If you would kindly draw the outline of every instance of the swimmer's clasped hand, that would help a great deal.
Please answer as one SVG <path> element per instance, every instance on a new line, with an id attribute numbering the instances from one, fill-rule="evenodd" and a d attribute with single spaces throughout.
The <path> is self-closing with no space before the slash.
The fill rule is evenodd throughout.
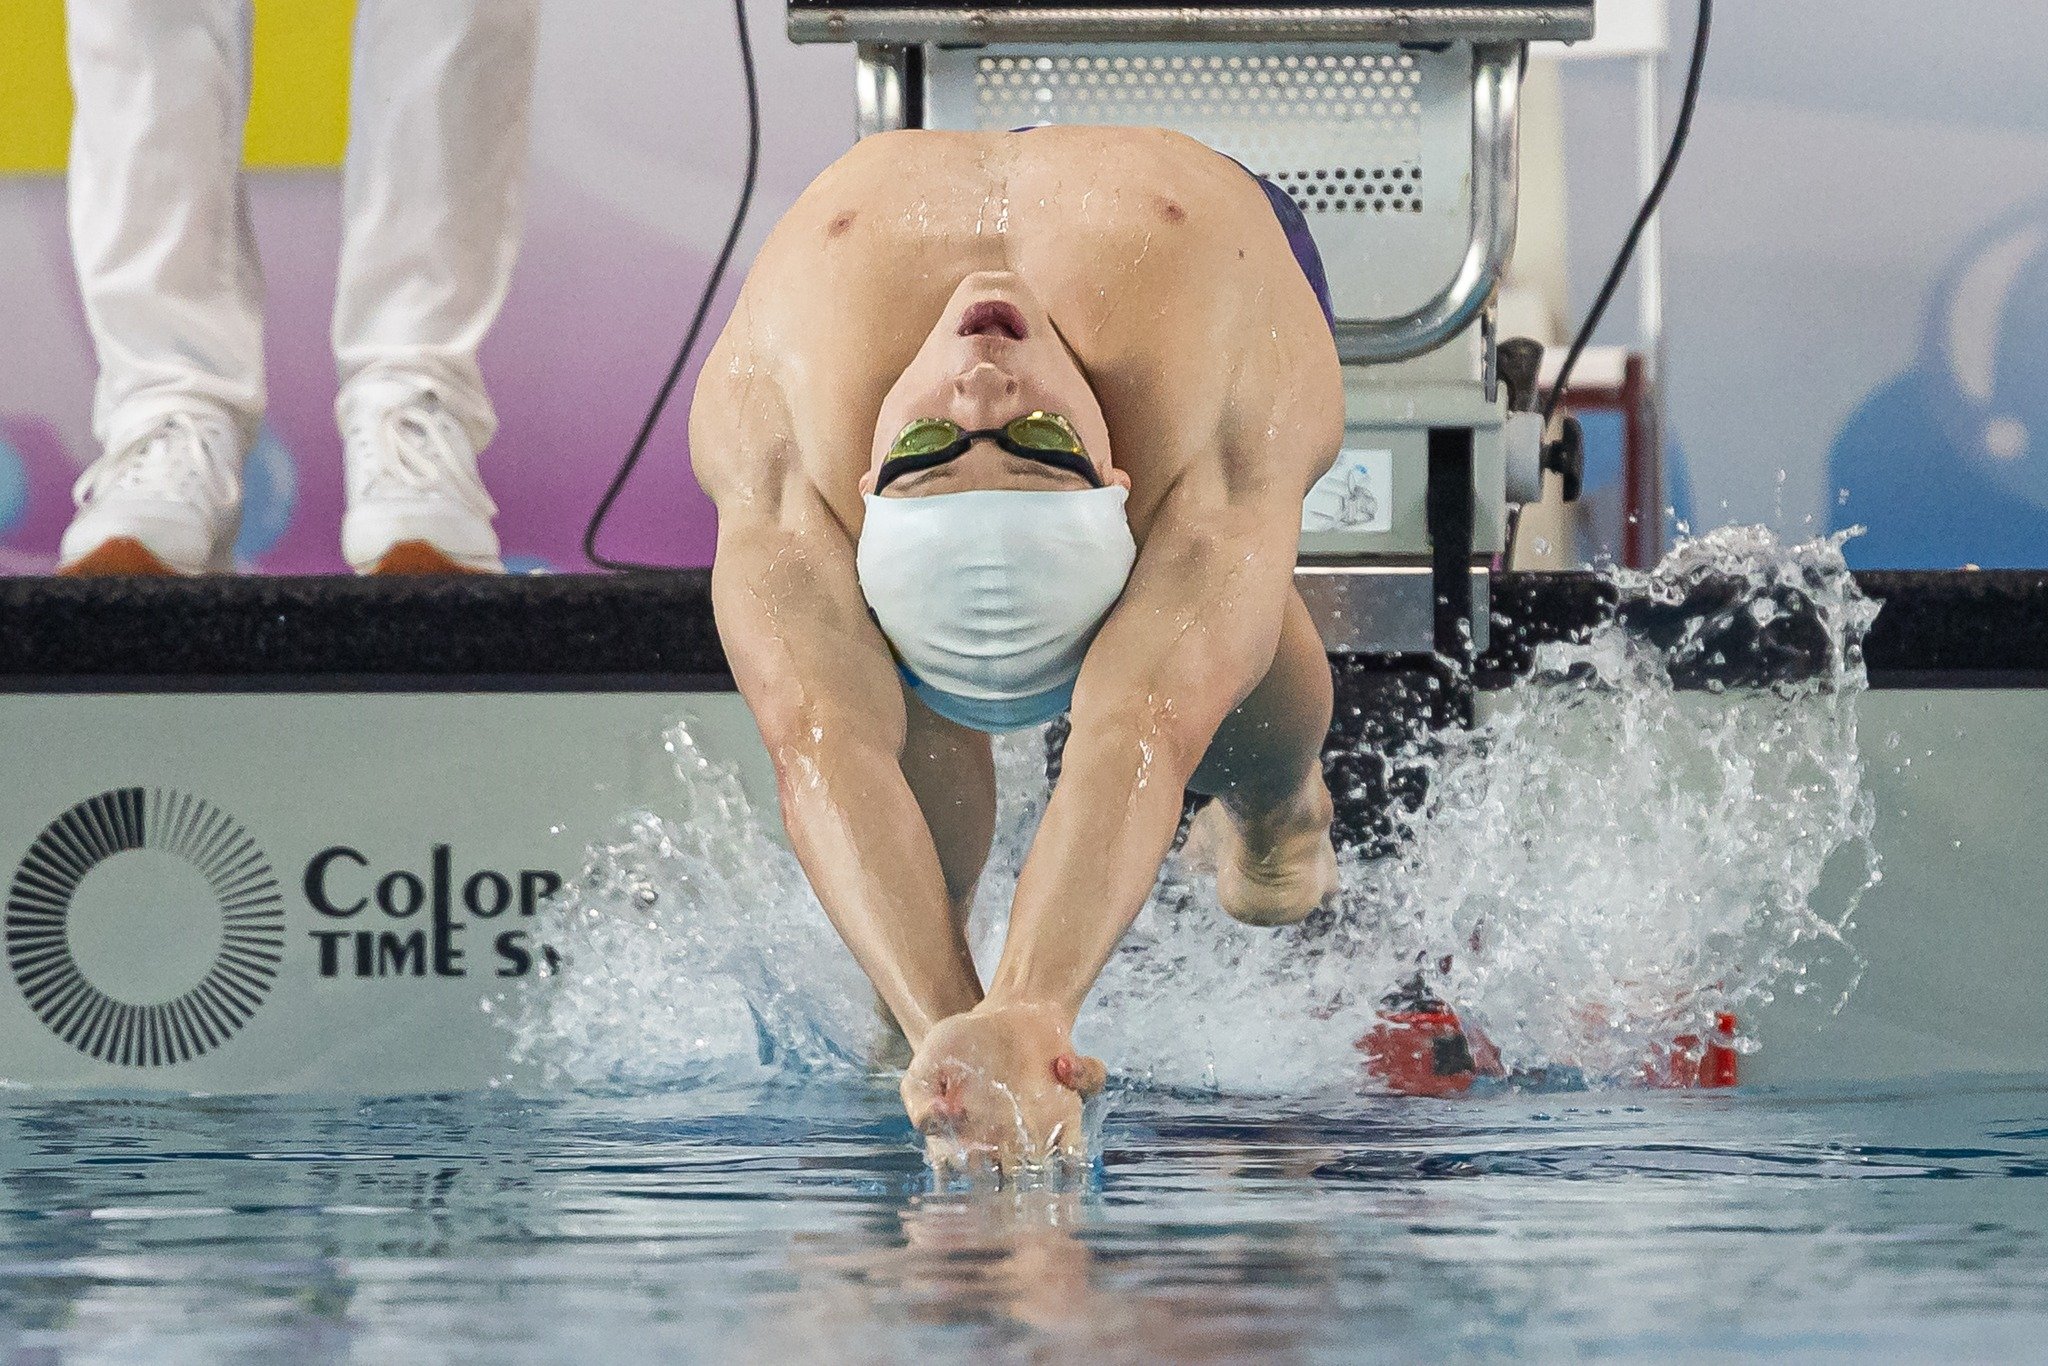
<path id="1" fill-rule="evenodd" d="M 985 1004 L 940 1022 L 922 1040 L 900 1087 L 908 1116 L 925 1138 L 929 1161 L 940 1171 L 996 1170 L 1004 1173 L 1085 1163 L 1087 1157 L 1082 1117 L 1083 1101 L 1101 1090 L 1107 1075 L 1102 1061 L 1076 1053 L 1070 1040 L 1070 1023 L 1057 1008 L 1042 1004 Z"/>

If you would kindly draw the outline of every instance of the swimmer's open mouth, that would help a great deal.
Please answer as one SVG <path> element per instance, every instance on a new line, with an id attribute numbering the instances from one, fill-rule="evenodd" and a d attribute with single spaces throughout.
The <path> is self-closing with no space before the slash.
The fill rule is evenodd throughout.
<path id="1" fill-rule="evenodd" d="M 1018 342 L 1028 338 L 1028 328 L 1021 313 L 1014 305 L 999 301 L 982 301 L 972 305 L 963 313 L 958 329 L 958 336 L 1002 336 Z"/>

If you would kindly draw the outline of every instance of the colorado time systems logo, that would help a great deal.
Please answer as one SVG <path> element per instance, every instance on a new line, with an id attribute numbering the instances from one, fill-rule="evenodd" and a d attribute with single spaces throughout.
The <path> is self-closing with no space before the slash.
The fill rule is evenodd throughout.
<path id="1" fill-rule="evenodd" d="M 151 1067 L 184 1062 L 211 1051 L 245 1025 L 270 992 L 282 957 L 285 916 L 278 885 L 265 855 L 238 821 L 203 799 L 174 791 L 131 787 L 104 792 L 65 811 L 40 833 L 16 870 L 6 904 L 4 928 L 8 964 L 30 1007 L 54 1033 L 79 1050 L 112 1065 Z M 95 869 L 113 869 L 135 851 L 152 851 L 184 863 L 204 882 L 206 933 L 191 937 L 215 942 L 209 967 L 200 962 L 167 989 L 97 986 L 79 961 L 78 893 Z M 136 930 L 154 908 L 132 896 L 114 910 Z M 100 939 L 119 938 L 123 925 L 101 929 Z M 156 997 L 144 1000 L 122 999 L 122 994 Z"/>

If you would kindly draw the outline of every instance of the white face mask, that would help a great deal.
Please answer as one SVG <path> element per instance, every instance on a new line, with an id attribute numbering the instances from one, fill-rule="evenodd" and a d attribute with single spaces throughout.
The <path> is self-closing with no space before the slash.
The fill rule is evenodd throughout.
<path id="1" fill-rule="evenodd" d="M 856 565 L 863 593 L 916 691 L 937 713 L 980 730 L 1007 730 L 1037 724 L 1064 711 L 1087 649 L 1129 578 L 1137 550 L 1124 512 L 1128 490 L 1114 485 L 1089 491 L 978 491 L 910 498 L 865 497 L 866 515 Z"/>

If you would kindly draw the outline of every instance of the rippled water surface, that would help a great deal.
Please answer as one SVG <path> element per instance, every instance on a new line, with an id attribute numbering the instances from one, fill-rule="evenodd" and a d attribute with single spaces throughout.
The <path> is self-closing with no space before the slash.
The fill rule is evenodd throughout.
<path id="1" fill-rule="evenodd" d="M 887 1086 L 861 1083 L 526 1099 L 498 1096 L 396 1100 L 0 1099 L 0 1355 L 12 1360 L 446 1360 L 797 1359 L 1417 1359 L 1434 1355 L 2040 1357 L 2048 1343 L 2048 1078 L 1831 1094 L 1511 1093 L 1449 1101 L 1367 1099 L 1302 1114 L 1247 1100 L 1123 1095 L 1105 1117 L 1097 1176 L 1080 1191 L 934 1191 Z"/>

